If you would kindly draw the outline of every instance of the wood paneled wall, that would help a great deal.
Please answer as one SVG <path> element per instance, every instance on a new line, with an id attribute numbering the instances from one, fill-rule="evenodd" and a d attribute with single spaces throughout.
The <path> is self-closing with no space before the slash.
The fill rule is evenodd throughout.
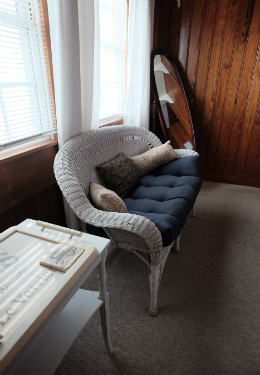
<path id="1" fill-rule="evenodd" d="M 177 8 L 176 0 L 155 0 L 154 48 L 163 48 L 169 51 L 177 60 L 177 65 L 189 98 L 194 100 L 192 114 L 198 153 L 202 155 L 204 162 L 204 178 L 209 180 L 254 186 L 260 187 L 260 61 L 259 57 L 260 41 L 260 0 L 181 0 L 181 7 Z"/>
<path id="2" fill-rule="evenodd" d="M 66 223 L 63 205 L 63 201 L 61 192 L 57 184 L 54 184 L 29 198 L 21 202 L 14 207 L 1 214 L 0 215 L 0 233 L 5 230 L 13 226 L 17 225 L 23 221 L 28 218 L 36 220 L 39 220 L 66 227 Z"/>
<path id="3" fill-rule="evenodd" d="M 62 226 L 66 226 L 62 195 L 55 178 L 53 170 L 53 166 L 54 158 L 57 152 L 57 145 L 55 144 L 47 147 L 43 146 L 27 153 L 25 151 L 23 154 L 8 158 L 0 161 L 0 232 L 18 224 L 27 218 L 45 221 Z"/>

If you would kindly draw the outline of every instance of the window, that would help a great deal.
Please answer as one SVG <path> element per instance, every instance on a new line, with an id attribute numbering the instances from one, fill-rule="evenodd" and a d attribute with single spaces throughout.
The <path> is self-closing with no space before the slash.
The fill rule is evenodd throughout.
<path id="1" fill-rule="evenodd" d="M 1 150 L 45 136 L 56 133 L 55 124 L 55 116 L 53 99 L 51 78 L 49 72 L 48 61 L 46 61 L 47 51 L 46 41 L 44 33 L 43 14 L 41 3 L 37 0 L 1 0 L 0 3 L 0 150 Z"/>
<path id="2" fill-rule="evenodd" d="M 126 83 L 127 31 L 127 0 L 100 0 L 99 5 L 100 29 L 100 109 L 99 114 L 100 122 L 109 121 L 124 115 L 125 107 Z"/>

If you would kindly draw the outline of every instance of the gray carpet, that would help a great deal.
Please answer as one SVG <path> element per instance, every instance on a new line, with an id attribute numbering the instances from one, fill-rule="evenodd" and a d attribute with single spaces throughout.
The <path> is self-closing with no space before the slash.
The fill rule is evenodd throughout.
<path id="1" fill-rule="evenodd" d="M 134 374 L 211 375 L 218 374 L 239 375 L 260 374 L 260 254 L 259 249 L 260 225 L 260 189 L 219 183 L 204 182 L 201 192 L 197 200 L 195 218 L 188 218 L 181 239 L 181 255 L 170 253 L 159 290 L 159 315 L 154 319 L 147 314 L 149 299 L 148 270 L 143 262 L 132 253 L 122 250 L 111 250 L 107 260 L 108 290 L 110 294 L 111 312 L 111 331 L 114 348 L 113 356 L 107 355 L 102 336 L 99 314 L 96 314 L 81 333 L 55 373 L 55 375 L 80 374 Z M 82 286 L 87 289 L 98 290 L 96 274 Z"/>

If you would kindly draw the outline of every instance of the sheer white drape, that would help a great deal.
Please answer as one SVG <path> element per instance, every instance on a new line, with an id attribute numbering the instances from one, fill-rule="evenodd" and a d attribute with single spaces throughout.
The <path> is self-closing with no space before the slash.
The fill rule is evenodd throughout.
<path id="1" fill-rule="evenodd" d="M 48 5 L 50 29 L 53 66 L 58 136 L 59 148 L 73 136 L 95 129 L 99 127 L 99 53 L 100 49 L 99 26 L 99 17 L 98 0 L 48 0 Z M 78 229 L 79 225 L 77 217 L 69 207 L 66 202 L 64 202 L 67 224 L 71 228 Z"/>
<path id="2" fill-rule="evenodd" d="M 154 0 L 129 0 L 128 43 L 128 57 L 127 61 L 128 77 L 128 85 L 126 109 L 124 120 L 124 125 L 140 126 L 149 129 L 149 115 L 150 93 L 150 57 L 153 41 L 154 6 Z"/>

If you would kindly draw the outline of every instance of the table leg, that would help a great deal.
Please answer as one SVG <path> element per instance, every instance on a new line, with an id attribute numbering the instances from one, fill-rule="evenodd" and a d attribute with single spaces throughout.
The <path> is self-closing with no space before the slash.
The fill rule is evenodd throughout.
<path id="1" fill-rule="evenodd" d="M 110 327 L 110 318 L 109 299 L 109 295 L 107 291 L 106 284 L 106 274 L 105 263 L 107 254 L 107 250 L 106 249 L 103 255 L 102 254 L 102 259 L 98 266 L 99 278 L 99 298 L 104 301 L 104 302 L 100 308 L 100 312 L 102 329 L 104 339 L 107 350 L 109 354 L 113 354 L 113 349 L 111 340 Z"/>

